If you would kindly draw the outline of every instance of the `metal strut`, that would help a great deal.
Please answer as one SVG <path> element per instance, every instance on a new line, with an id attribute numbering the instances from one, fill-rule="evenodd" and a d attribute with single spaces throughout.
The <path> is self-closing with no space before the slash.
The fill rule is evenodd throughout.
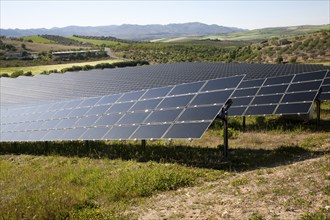
<path id="1" fill-rule="evenodd" d="M 316 104 L 317 119 L 316 122 L 316 128 L 319 128 L 320 124 L 320 119 L 321 105 L 321 101 L 318 99 L 315 100 Z"/>
<path id="2" fill-rule="evenodd" d="M 228 157 L 228 111 L 233 102 L 230 98 L 225 104 L 221 110 L 220 115 L 220 119 L 222 119 L 224 123 L 224 144 L 223 155 L 224 157 Z"/>

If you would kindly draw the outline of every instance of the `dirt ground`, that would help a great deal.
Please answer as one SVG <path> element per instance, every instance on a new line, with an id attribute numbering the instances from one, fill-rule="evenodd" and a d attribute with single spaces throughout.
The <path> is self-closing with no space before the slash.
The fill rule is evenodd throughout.
<path id="1" fill-rule="evenodd" d="M 321 209 L 325 209 L 330 211 L 330 199 L 324 192 L 324 188 L 330 184 L 329 156 L 306 160 L 288 165 L 233 174 L 213 182 L 204 182 L 198 186 L 180 189 L 174 192 L 168 192 L 154 196 L 148 201 L 146 205 L 132 210 L 133 213 L 137 214 L 139 219 L 248 219 L 254 217 L 260 217 L 254 219 L 298 219 L 307 213 L 314 213 Z"/>

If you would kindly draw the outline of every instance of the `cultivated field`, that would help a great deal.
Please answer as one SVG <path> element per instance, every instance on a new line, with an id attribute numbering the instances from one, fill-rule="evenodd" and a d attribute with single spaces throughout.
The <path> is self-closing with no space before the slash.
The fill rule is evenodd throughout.
<path id="1" fill-rule="evenodd" d="M 81 42 L 85 42 L 90 43 L 96 45 L 102 45 L 111 46 L 121 44 L 126 45 L 126 43 L 112 41 L 108 40 L 104 40 L 90 39 L 82 38 L 71 36 L 72 37 L 67 37 L 67 38 Z"/>
<path id="2" fill-rule="evenodd" d="M 122 61 L 123 60 L 109 59 L 105 59 L 107 60 L 102 60 L 86 62 L 72 63 L 62 64 L 48 65 L 34 66 L 20 67 L 16 67 L 0 68 L 0 74 L 2 74 L 6 73 L 10 75 L 14 72 L 16 71 L 20 71 L 27 72 L 31 71 L 33 75 L 38 74 L 39 74 L 45 71 L 56 70 L 57 70 L 59 73 L 62 69 L 67 68 L 74 66 L 77 66 L 94 65 L 102 63 L 113 63 Z"/>

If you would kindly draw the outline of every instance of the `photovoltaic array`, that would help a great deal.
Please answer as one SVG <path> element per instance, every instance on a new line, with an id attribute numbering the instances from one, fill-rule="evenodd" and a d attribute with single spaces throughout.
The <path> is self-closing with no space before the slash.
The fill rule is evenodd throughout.
<path id="1" fill-rule="evenodd" d="M 224 104 L 245 76 L 244 75 L 177 85 L 105 96 L 58 102 L 22 108 L 9 108 L 1 113 L 1 141 L 44 141 L 67 140 L 114 140 L 147 139 L 154 138 L 158 139 L 165 138 L 200 138 L 215 118 Z"/>
<path id="2" fill-rule="evenodd" d="M 43 141 L 66 140 L 121 140 L 177 138 L 200 138 L 217 115 L 225 102 L 230 98 L 234 101 L 229 112 L 229 116 L 262 115 L 306 115 L 310 113 L 315 99 L 330 100 L 330 75 L 326 67 L 319 65 L 279 65 L 255 64 L 189 63 L 177 63 L 148 66 L 88 71 L 84 72 L 70 72 L 62 74 L 38 75 L 34 77 L 1 78 L 1 141 Z"/>

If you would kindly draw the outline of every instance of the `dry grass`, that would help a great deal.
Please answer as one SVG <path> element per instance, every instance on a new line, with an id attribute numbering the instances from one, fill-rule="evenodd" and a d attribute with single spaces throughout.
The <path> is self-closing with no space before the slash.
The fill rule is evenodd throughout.
<path id="1" fill-rule="evenodd" d="M 139 213 L 139 219 L 170 219 L 174 216 L 180 216 L 175 219 L 248 219 L 257 215 L 262 219 L 299 219 L 307 213 L 314 213 L 323 210 L 329 209 L 329 197 L 325 192 L 326 186 L 330 184 L 329 175 L 329 156 L 324 156 L 319 158 L 307 160 L 289 165 L 281 166 L 236 174 L 235 176 L 228 176 L 222 179 L 212 182 L 207 182 L 200 186 L 189 188 L 180 189 L 175 192 L 162 193 L 151 198 L 146 206 L 142 208 L 137 208 L 133 211 Z M 329 214 L 322 213 L 330 217 Z"/>

